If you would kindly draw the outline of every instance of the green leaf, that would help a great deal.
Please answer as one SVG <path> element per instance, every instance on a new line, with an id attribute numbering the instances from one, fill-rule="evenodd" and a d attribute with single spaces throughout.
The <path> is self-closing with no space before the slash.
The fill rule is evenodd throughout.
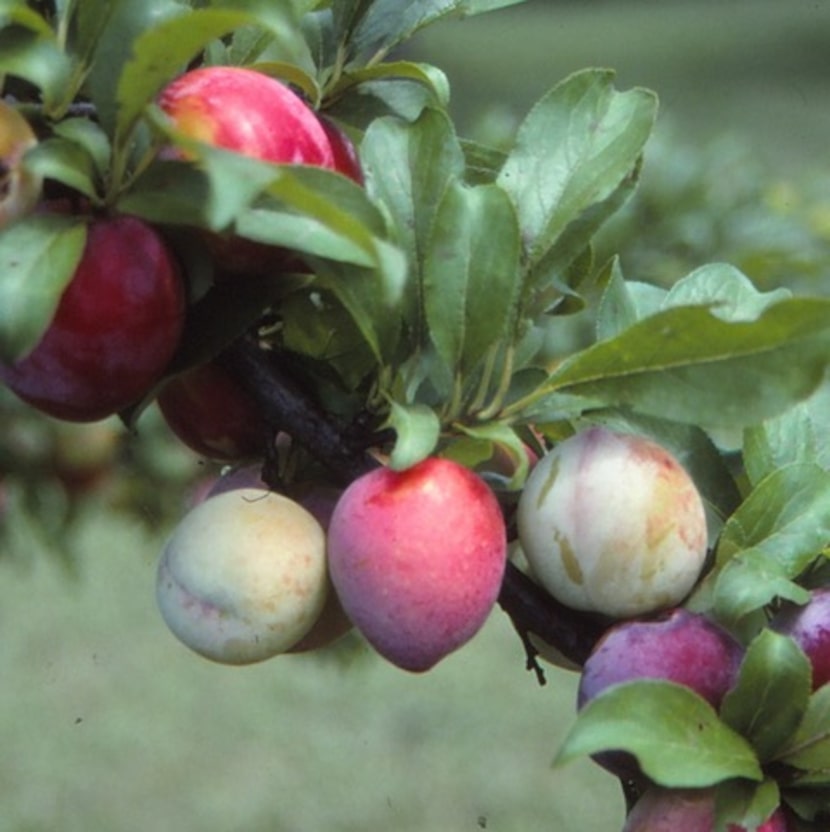
<path id="1" fill-rule="evenodd" d="M 774 812 L 782 801 L 777 781 L 768 777 L 761 783 L 754 783 L 741 780 L 737 780 L 722 784 L 716 791 L 714 832 L 734 832 L 735 824 L 746 830 L 756 829 Z"/>
<path id="2" fill-rule="evenodd" d="M 796 578 L 821 550 L 830 538 L 830 474 L 813 463 L 794 463 L 777 470 L 760 482 L 726 523 L 716 551 L 716 563 L 720 566 L 737 553 L 751 548 L 763 551 L 782 566 L 789 578 Z"/>
<path id="3" fill-rule="evenodd" d="M 824 771 L 825 777 L 830 769 L 830 685 L 824 685 L 812 694 L 804 717 L 787 747 L 778 755 L 777 759 L 787 764 L 806 771 Z"/>
<path id="4" fill-rule="evenodd" d="M 601 272 L 598 279 L 602 291 L 596 317 L 597 340 L 602 341 L 616 336 L 637 322 L 638 316 L 634 300 L 629 290 L 628 284 L 623 275 L 618 258 L 614 258 Z"/>
<path id="5" fill-rule="evenodd" d="M 5 9 L 0 12 L 0 74 L 15 76 L 32 84 L 41 91 L 45 113 L 59 116 L 61 108 L 75 90 L 67 89 L 73 76 L 74 65 L 71 58 L 60 49 L 51 30 L 43 28 L 34 22 L 42 20 L 36 15 L 11 14 L 11 21 Z M 15 22 L 23 25 L 8 25 Z M 19 6 L 15 11 L 20 12 Z"/>
<path id="6" fill-rule="evenodd" d="M 421 300 L 419 296 L 420 280 L 417 271 L 423 260 L 439 206 L 449 185 L 464 173 L 464 157 L 448 116 L 442 110 L 426 110 L 413 124 L 395 118 L 382 118 L 372 124 L 367 131 L 361 145 L 361 159 L 364 169 L 367 189 L 373 198 L 385 205 L 390 214 L 410 268 L 413 272 L 405 305 L 405 316 L 416 333 L 420 332 L 422 324 L 420 317 Z"/>
<path id="7" fill-rule="evenodd" d="M 626 751 L 634 755 L 644 773 L 654 782 L 667 787 L 705 787 L 737 776 L 760 782 L 763 777 L 756 755 L 747 741 L 719 719 L 713 708 L 689 688 L 661 680 L 639 680 L 611 686 L 582 709 L 559 751 L 555 763 L 562 764 L 582 755 L 614 750 Z"/>
<path id="8" fill-rule="evenodd" d="M 744 434 L 743 451 L 743 462 L 750 482 L 756 484 L 774 471 L 790 463 L 813 462 L 830 472 L 830 385 L 825 384 L 807 399 L 797 404 L 779 416 L 747 429 Z"/>
<path id="9" fill-rule="evenodd" d="M 488 472 L 486 478 L 489 482 L 494 483 L 509 491 L 518 491 L 523 487 L 530 469 L 530 459 L 527 447 L 512 427 L 496 422 L 491 422 L 477 426 L 457 425 L 457 430 L 475 444 L 469 445 L 462 444 L 447 454 L 461 462 L 465 453 L 472 456 L 486 448 L 490 452 L 481 461 L 489 459 L 496 448 L 502 449 L 509 457 L 515 468 L 512 476 L 499 475 L 494 472 Z"/>
<path id="10" fill-rule="evenodd" d="M 677 282 L 669 291 L 664 301 L 664 308 L 685 306 L 708 305 L 714 315 L 727 321 L 754 321 L 771 305 L 792 296 L 792 292 L 783 288 L 768 292 L 759 292 L 748 277 L 732 265 L 723 263 L 704 265 Z"/>
<path id="11" fill-rule="evenodd" d="M 522 409 L 525 418 L 545 419 L 544 395 L 564 392 L 586 396 L 612 407 L 627 407 L 640 412 L 682 422 L 735 427 L 756 423 L 779 413 L 814 391 L 822 380 L 830 354 L 830 300 L 795 298 L 771 305 L 754 321 L 726 322 L 702 307 L 669 308 L 638 322 L 615 337 L 599 342 L 565 360 L 553 371 L 546 384 L 526 400 L 509 409 L 511 413 Z"/>
<path id="12" fill-rule="evenodd" d="M 61 296 L 72 277 L 82 256 L 86 240 L 86 226 L 77 218 L 52 215 L 32 215 L 0 231 L 0 360 L 11 362 L 30 352 L 36 345 L 53 317 Z"/>
<path id="13" fill-rule="evenodd" d="M 656 99 L 652 92 L 638 89 L 620 93 L 613 89 L 613 71 L 591 69 L 576 73 L 559 84 L 538 102 L 519 128 L 515 144 L 497 180 L 515 201 L 530 264 L 538 264 L 571 223 L 583 218 L 587 210 L 610 199 L 636 171 L 638 160 L 652 128 L 656 111 Z"/>
<path id="14" fill-rule="evenodd" d="M 742 663 L 738 680 L 734 688 L 725 695 L 720 711 L 721 719 L 751 742 L 761 762 L 765 762 L 774 757 L 793 735 L 807 710 L 811 684 L 811 668 L 809 660 L 791 638 L 765 628 L 749 645 Z"/>
<path id="15" fill-rule="evenodd" d="M 389 416 L 384 426 L 391 428 L 396 432 L 396 440 L 389 461 L 389 468 L 398 471 L 405 470 L 430 456 L 436 448 L 440 434 L 440 421 L 434 411 L 425 405 L 417 404 L 405 405 L 392 401 Z"/>
<path id="16" fill-rule="evenodd" d="M 776 560 L 775 555 L 758 549 L 748 549 L 735 556 L 723 566 L 715 569 L 706 576 L 686 604 L 689 608 L 710 613 L 728 627 L 737 629 L 745 618 L 778 598 L 804 604 L 810 594 L 792 580 L 784 564 Z"/>
<path id="17" fill-rule="evenodd" d="M 42 177 L 62 183 L 86 196 L 94 202 L 98 202 L 98 179 L 94 161 L 83 148 L 75 142 L 59 138 L 51 138 L 41 142 L 27 154 L 26 161 L 28 167 Z"/>
<path id="18" fill-rule="evenodd" d="M 91 161 L 93 170 L 98 177 L 103 180 L 110 164 L 111 154 L 111 148 L 108 137 L 98 124 L 86 118 L 68 118 L 61 121 L 54 126 L 53 131 L 56 135 L 75 144 L 84 151 Z"/>
<path id="19" fill-rule="evenodd" d="M 352 88 L 371 82 L 406 79 L 421 85 L 428 91 L 432 106 L 444 108 L 448 105 L 450 94 L 449 83 L 445 74 L 438 68 L 428 64 L 405 61 L 387 61 L 346 71 L 329 94 L 333 97 L 342 95 Z"/>
<path id="20" fill-rule="evenodd" d="M 84 89 L 95 104 L 97 116 L 106 133 L 111 136 L 115 132 L 119 93 L 119 86 L 123 88 L 120 96 L 130 95 L 129 108 L 137 116 L 158 88 L 153 86 L 157 82 L 158 72 L 151 72 L 148 84 L 139 84 L 137 89 L 132 90 L 128 74 L 126 82 L 121 75 L 131 58 L 137 39 L 143 36 L 152 40 L 159 25 L 169 19 L 188 14 L 188 9 L 176 0 L 145 0 L 139 3 L 128 0 L 106 3 L 95 0 L 89 6 L 89 15 L 84 24 L 84 29 L 95 44 Z M 175 43 L 165 42 L 165 48 L 178 60 L 172 71 L 183 68 L 187 58 L 182 58 Z M 97 29 L 98 20 L 106 22 L 102 29 Z M 123 114 L 120 118 L 124 130 L 125 118 Z M 81 2 L 78 7 L 83 8 L 88 4 Z M 163 60 L 163 66 L 169 63 Z"/>
<path id="21" fill-rule="evenodd" d="M 440 355 L 453 373 L 468 374 L 474 369 L 492 346 L 512 341 L 521 284 L 519 230 L 512 204 L 502 190 L 494 185 L 470 188 L 456 183 L 447 189 L 437 212 L 423 267 L 422 297 L 429 333 Z"/>

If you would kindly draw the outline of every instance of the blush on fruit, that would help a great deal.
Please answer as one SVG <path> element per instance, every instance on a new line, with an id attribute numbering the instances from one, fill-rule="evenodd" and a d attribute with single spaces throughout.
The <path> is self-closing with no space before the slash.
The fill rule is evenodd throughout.
<path id="1" fill-rule="evenodd" d="M 164 620 L 180 641 L 202 656 L 225 664 L 250 664 L 290 651 L 311 629 L 325 607 L 328 588 L 326 570 L 324 531 L 314 517 L 297 503 L 281 495 L 260 489 L 250 488 L 224 492 L 206 499 L 184 517 L 166 544 L 157 571 L 157 602 Z"/>
<path id="2" fill-rule="evenodd" d="M 484 482 L 467 468 L 446 459 L 430 458 L 402 472 L 379 468 L 357 479 L 345 491 L 334 509 L 329 529 L 329 566 L 334 587 L 349 618 L 378 652 L 397 666 L 413 672 L 425 671 L 472 638 L 486 620 L 497 598 L 506 565 L 506 530 L 499 503 Z"/>
<path id="3" fill-rule="evenodd" d="M 691 591 L 703 568 L 707 551 L 707 526 L 702 500 L 691 478 L 674 457 L 656 443 L 642 437 L 615 433 L 602 427 L 592 427 L 560 443 L 537 463 L 528 479 L 519 502 L 517 519 L 520 540 L 533 575 L 554 598 L 572 608 L 624 619 L 675 605 Z"/>
<path id="4" fill-rule="evenodd" d="M 0 379 L 19 397 L 36 408 L 59 419 L 82 422 L 97 421 L 130 406 L 146 394 L 163 373 L 178 346 L 185 315 L 185 294 L 178 267 L 160 234 L 141 220 L 128 216 L 92 221 L 81 261 L 60 300 L 52 321 L 33 351 L 10 365 L 0 365 Z"/>

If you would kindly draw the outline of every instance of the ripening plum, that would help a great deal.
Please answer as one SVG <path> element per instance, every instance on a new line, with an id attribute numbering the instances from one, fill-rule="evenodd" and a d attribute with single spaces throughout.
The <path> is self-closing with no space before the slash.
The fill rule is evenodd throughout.
<path id="1" fill-rule="evenodd" d="M 176 637 L 197 653 L 223 664 L 250 664 L 290 650 L 309 632 L 325 606 L 328 589 L 323 528 L 309 512 L 291 499 L 264 489 L 248 488 L 224 492 L 204 500 L 184 517 L 166 544 L 157 571 L 157 601 L 164 620 Z"/>
<path id="2" fill-rule="evenodd" d="M 785 635 L 792 637 L 809 659 L 812 670 L 812 687 L 814 691 L 830 681 L 830 588 L 820 588 L 812 591 L 810 600 L 802 606 L 791 603 L 784 604 L 779 612 L 775 615 L 770 624 L 771 628 Z"/>
<path id="3" fill-rule="evenodd" d="M 703 502 L 690 476 L 667 450 L 644 437 L 615 433 L 603 427 L 592 427 L 558 444 L 538 462 L 528 478 L 518 505 L 518 534 L 533 575 L 549 593 L 566 606 L 618 618 L 626 618 L 674 606 L 691 591 L 703 568 L 707 550 L 707 529 Z"/>
<path id="4" fill-rule="evenodd" d="M 707 617 L 679 608 L 652 620 L 619 622 L 602 636 L 584 665 L 578 689 L 577 704 L 580 709 L 612 685 L 640 679 L 660 679 L 687 686 L 717 709 L 725 695 L 736 682 L 744 649 L 729 633 Z M 596 762 L 619 776 L 634 778 L 639 777 L 639 767 L 629 754 L 608 752 L 595 755 Z"/>
<path id="5" fill-rule="evenodd" d="M 379 467 L 354 481 L 345 491 L 335 507 L 329 528 L 329 565 L 334 587 L 349 618 L 379 653 L 401 668 L 415 672 L 425 671 L 472 638 L 485 622 L 498 596 L 506 562 L 506 527 L 499 504 L 487 485 L 468 468 L 447 459 L 429 458 L 402 472 Z"/>
<path id="6" fill-rule="evenodd" d="M 648 789 L 637 802 L 626 820 L 623 832 L 714 832 L 715 806 L 715 792 L 712 788 L 698 789 L 668 789 L 654 786 Z M 778 809 L 754 831 L 736 824 L 728 824 L 726 832 L 788 832 L 788 825 L 782 809 Z"/>

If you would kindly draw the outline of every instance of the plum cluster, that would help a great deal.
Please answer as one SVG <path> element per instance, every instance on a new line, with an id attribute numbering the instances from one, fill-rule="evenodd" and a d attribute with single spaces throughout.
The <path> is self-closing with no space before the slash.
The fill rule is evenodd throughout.
<path id="1" fill-rule="evenodd" d="M 34 212 L 48 218 L 70 214 L 86 222 L 86 238 L 75 269 L 40 340 L 15 361 L 0 363 L 0 380 L 21 399 L 48 415 L 67 421 L 93 422 L 128 409 L 152 394 L 163 379 L 167 383 L 158 400 L 174 432 L 200 453 L 231 460 L 261 444 L 260 418 L 252 405 L 223 372 L 207 362 L 169 380 L 165 374 L 180 345 L 187 319 L 190 289 L 173 246 L 158 228 L 132 215 L 97 215 L 85 201 L 43 197 L 43 182 L 24 165 L 24 155 L 38 143 L 34 131 L 17 110 L 4 102 L 0 110 L 0 156 L 3 185 L 0 195 L 0 228 Z M 270 162 L 321 166 L 359 181 L 362 176 L 354 149 L 345 134 L 332 122 L 325 121 L 285 84 L 261 73 L 242 68 L 210 67 L 183 73 L 160 92 L 157 103 L 179 135 Z M 217 262 L 217 275 L 288 267 L 286 252 L 237 237 L 205 232 L 205 242 Z M 160 158 L 182 158 L 186 153 L 168 146 L 160 151 Z M 223 403 L 220 417 L 204 405 L 206 396 Z"/>
<path id="2" fill-rule="evenodd" d="M 156 589 L 159 610 L 173 634 L 193 651 L 216 662 L 241 665 L 331 645 L 354 627 L 383 658 L 409 672 L 424 672 L 475 637 L 500 599 L 508 569 L 518 568 L 552 601 L 597 623 L 603 632 L 582 664 L 577 707 L 583 709 L 612 686 L 638 679 L 660 679 L 684 686 L 717 709 L 737 683 L 746 648 L 716 621 L 682 606 L 706 570 L 709 542 L 705 505 L 690 474 L 668 450 L 647 437 L 592 425 L 552 444 L 538 436 L 522 465 L 531 469 L 520 495 L 508 498 L 492 484 L 512 477 L 519 463 L 493 455 L 479 472 L 439 450 L 406 466 L 391 463 L 388 442 L 370 447 L 373 462 L 343 484 L 324 477 L 275 484 L 280 441 L 257 396 L 218 355 L 170 372 L 188 321 L 192 289 L 164 232 L 131 215 L 97 215 L 90 211 L 77 265 L 40 340 L 18 360 L 0 364 L 0 379 L 23 400 L 59 420 L 91 423 L 153 398 L 174 435 L 200 456 L 233 466 L 181 520 L 166 542 L 158 565 Z M 214 66 L 185 72 L 162 90 L 156 102 L 178 140 L 160 150 L 162 160 L 189 162 L 188 142 L 197 141 L 268 162 L 323 167 L 363 184 L 360 161 L 346 134 L 283 84 L 254 70 Z M 597 762 L 644 794 L 626 821 L 625 832 L 669 829 L 710 832 L 715 818 L 715 791 L 667 789 L 650 782 L 634 757 L 617 751 L 598 754 Z M 48 220 L 79 207 L 41 198 L 42 183 L 20 163 L 38 139 L 15 109 L 0 107 L 0 151 L 5 179 L 0 200 L 0 227 L 35 211 Z M 216 282 L 230 284 L 252 273 L 304 272 L 305 266 L 295 252 L 225 233 L 198 230 L 216 268 Z M 816 590 L 807 606 L 783 607 L 770 626 L 793 638 L 811 662 L 815 690 L 830 679 L 830 591 Z M 784 809 L 777 809 L 759 829 L 770 832 L 788 829 Z M 295 442 L 288 426 L 282 444 Z"/>

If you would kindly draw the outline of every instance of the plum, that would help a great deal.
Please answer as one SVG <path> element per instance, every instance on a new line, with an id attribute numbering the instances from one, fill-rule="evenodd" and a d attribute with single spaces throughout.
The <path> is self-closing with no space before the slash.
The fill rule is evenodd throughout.
<path id="1" fill-rule="evenodd" d="M 250 664 L 290 650 L 310 631 L 325 606 L 328 591 L 324 531 L 312 514 L 290 498 L 263 489 L 247 488 L 224 492 L 205 499 L 183 518 L 166 544 L 158 566 L 156 595 L 161 614 L 171 631 L 187 646 L 209 659 L 228 664 Z"/>
<path id="2" fill-rule="evenodd" d="M 704 566 L 707 550 L 707 526 L 702 500 L 690 476 L 667 450 L 645 437 L 615 433 L 602 427 L 592 427 L 558 444 L 539 461 L 528 478 L 519 502 L 517 517 L 519 536 L 533 575 L 549 593 L 566 606 L 617 618 L 626 618 L 677 605 L 693 587 Z"/>
<path id="3" fill-rule="evenodd" d="M 353 481 L 336 504 L 329 528 L 329 566 L 334 587 L 348 616 L 375 649 L 395 665 L 413 672 L 425 671 L 472 638 L 487 618 L 498 596 L 506 564 L 507 547 L 505 522 L 497 499 L 484 482 L 470 470 L 451 460 L 431 457 L 402 472 L 380 467 Z"/>

